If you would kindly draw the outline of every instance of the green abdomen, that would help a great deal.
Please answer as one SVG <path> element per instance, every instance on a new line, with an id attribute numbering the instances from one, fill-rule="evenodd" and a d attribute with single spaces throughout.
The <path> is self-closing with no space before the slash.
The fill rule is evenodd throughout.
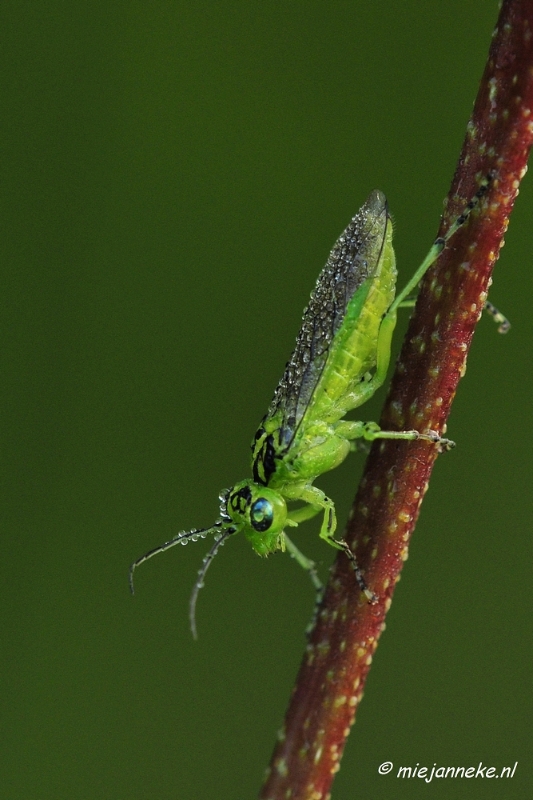
<path id="1" fill-rule="evenodd" d="M 369 287 L 361 287 L 352 299 L 341 327 L 336 335 L 323 372 L 303 421 L 304 426 L 318 420 L 333 423 L 342 417 L 349 408 L 356 407 L 357 403 L 350 404 L 350 396 L 365 375 L 375 367 L 378 336 L 382 318 L 394 299 L 396 278 L 395 258 L 390 236 L 388 234 L 379 271 L 371 278 Z"/>

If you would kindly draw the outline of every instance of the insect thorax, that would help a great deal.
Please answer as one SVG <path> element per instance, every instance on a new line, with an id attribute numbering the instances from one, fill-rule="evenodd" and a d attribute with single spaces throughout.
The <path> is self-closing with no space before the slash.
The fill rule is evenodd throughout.
<path id="1" fill-rule="evenodd" d="M 255 435 L 252 445 L 252 472 L 255 483 L 266 486 L 269 484 L 271 478 L 276 472 L 277 466 L 287 449 L 279 440 L 280 430 L 279 426 L 274 419 L 269 419 L 265 418 L 261 423 Z"/>

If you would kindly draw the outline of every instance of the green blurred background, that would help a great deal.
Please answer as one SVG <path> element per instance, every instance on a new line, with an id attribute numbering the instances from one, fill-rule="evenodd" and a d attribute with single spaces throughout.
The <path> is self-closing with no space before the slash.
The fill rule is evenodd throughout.
<path id="1" fill-rule="evenodd" d="M 424 256 L 434 236 L 482 71 L 497 13 L 496 2 L 427 1 L 239 3 L 43 2 L 2 3 L 1 414 L 2 418 L 1 713 L 0 797 L 8 799 L 242 800 L 256 796 L 299 664 L 314 597 L 307 578 L 287 556 L 260 561 L 243 538 L 228 542 L 209 573 L 198 607 L 199 642 L 192 642 L 187 619 L 188 596 L 208 542 L 174 550 L 139 569 L 134 600 L 127 590 L 130 561 L 184 528 L 207 525 L 216 517 L 218 491 L 249 474 L 249 443 L 289 356 L 306 300 L 333 242 L 373 187 L 385 190 L 396 220 L 396 244 L 402 283 Z M 525 178 L 490 297 L 513 321 L 511 334 L 500 338 L 489 319 L 480 323 L 448 429 L 459 448 L 439 461 L 333 793 L 334 800 L 365 798 L 531 798 L 531 404 L 533 184 Z M 513 780 L 404 781 L 378 775 L 377 766 L 387 760 L 399 765 L 519 765 Z M 318 482 L 334 497 L 345 520 L 363 459 L 356 456 Z M 316 523 L 307 524 L 296 539 L 326 574 L 333 553 L 318 541 Z M 363 411 L 366 419 L 378 418 L 383 392 Z"/>

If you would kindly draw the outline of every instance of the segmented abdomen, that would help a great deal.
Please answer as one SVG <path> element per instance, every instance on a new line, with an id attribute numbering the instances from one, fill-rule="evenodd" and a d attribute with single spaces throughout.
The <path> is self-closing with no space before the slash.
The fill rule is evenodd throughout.
<path id="1" fill-rule="evenodd" d="M 315 421 L 334 422 L 359 404 L 350 396 L 367 373 L 372 371 L 376 365 L 377 341 L 382 318 L 394 298 L 396 278 L 396 270 L 392 245 L 390 240 L 384 249 L 383 260 L 378 273 L 373 277 L 367 297 L 360 310 L 356 310 L 354 315 L 349 310 L 331 348 L 326 366 L 302 420 L 302 428 Z"/>

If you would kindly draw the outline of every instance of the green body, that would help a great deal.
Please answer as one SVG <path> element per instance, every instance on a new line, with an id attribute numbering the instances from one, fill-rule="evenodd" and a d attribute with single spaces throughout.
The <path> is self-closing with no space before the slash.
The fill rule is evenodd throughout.
<path id="1" fill-rule="evenodd" d="M 140 563 L 178 543 L 216 533 L 215 543 L 205 558 L 191 597 L 190 615 L 192 630 L 196 633 L 194 617 L 196 599 L 211 561 L 227 537 L 238 532 L 244 533 L 258 554 L 264 557 L 277 550 L 288 550 L 310 574 L 317 589 L 321 587 L 313 565 L 288 538 L 287 529 L 323 512 L 320 536 L 332 546 L 345 552 L 351 562 L 360 587 L 371 603 L 377 598 L 367 586 L 347 542 L 334 538 L 336 523 L 334 503 L 313 483 L 318 476 L 338 466 L 353 448 L 354 440 L 384 438 L 411 440 L 420 439 L 445 447 L 454 445 L 433 431 L 382 431 L 376 423 L 344 420 L 345 413 L 365 403 L 384 382 L 388 367 L 398 307 L 413 305 L 408 297 L 458 228 L 464 223 L 485 192 L 490 181 L 488 175 L 474 197 L 443 238 L 436 240 L 425 259 L 399 295 L 395 297 L 396 269 L 392 238 L 392 225 L 385 196 L 374 190 L 336 243 L 312 293 L 293 352 L 270 406 L 252 441 L 252 478 L 244 480 L 221 494 L 220 517 L 211 528 L 183 532 L 138 559 L 130 568 L 130 584 L 133 593 L 133 571 Z M 500 315 L 495 308 L 491 313 L 501 323 Z"/>
<path id="2" fill-rule="evenodd" d="M 312 483 L 319 475 L 338 466 L 350 451 L 350 441 L 369 432 L 366 425 L 341 420 L 348 411 L 363 404 L 383 382 L 386 373 L 395 318 L 385 325 L 387 340 L 385 347 L 379 345 L 384 316 L 393 302 L 397 277 L 392 239 L 392 225 L 385 198 L 380 192 L 374 191 L 336 244 L 318 281 L 306 311 L 296 347 L 270 407 L 255 436 L 252 445 L 252 472 L 254 480 L 243 481 L 229 492 L 228 513 L 234 523 L 245 533 L 255 550 L 262 556 L 286 546 L 284 529 L 316 514 L 323 508 L 325 512 L 321 535 L 334 546 L 335 517 L 333 503 Z M 264 486 L 276 492 L 279 498 L 268 529 L 258 530 L 253 518 L 254 503 L 265 496 Z M 302 501 L 309 507 L 293 512 L 285 511 L 279 500 Z"/>

